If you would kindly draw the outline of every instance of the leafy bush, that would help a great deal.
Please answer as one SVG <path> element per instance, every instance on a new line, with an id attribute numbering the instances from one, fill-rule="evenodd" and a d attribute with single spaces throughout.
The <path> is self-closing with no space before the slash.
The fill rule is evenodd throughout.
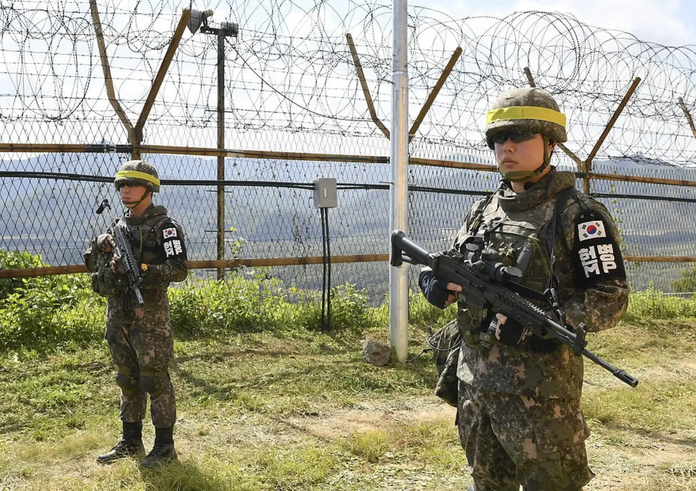
<path id="1" fill-rule="evenodd" d="M 431 327 L 436 330 L 456 318 L 457 310 L 456 302 L 445 309 L 440 309 L 430 304 L 420 292 L 412 292 L 409 301 L 409 323 L 415 326 L 422 327 Z"/>
<path id="2" fill-rule="evenodd" d="M 672 282 L 672 286 L 676 292 L 696 292 L 696 267 L 682 271 L 681 279 Z"/>
<path id="3" fill-rule="evenodd" d="M 100 329 L 95 327 L 95 312 L 101 312 L 102 326 L 103 320 L 104 302 L 93 294 L 86 275 L 56 275 L 28 278 L 0 279 L 0 351 L 16 350 L 21 348 L 50 349 L 68 344 L 82 345 L 100 338 Z M 38 255 L 32 255 L 26 252 L 9 252 L 0 250 L 0 266 L 5 269 L 19 269 L 43 267 L 47 266 Z"/>
<path id="4" fill-rule="evenodd" d="M 13 294 L 21 296 L 30 295 L 38 290 L 44 291 L 47 301 L 55 305 L 74 302 L 81 296 L 90 291 L 88 278 L 84 275 L 51 275 L 37 277 L 0 279 L 0 300 L 6 299 Z M 47 267 L 51 265 L 42 262 L 40 255 L 32 255 L 27 252 L 5 251 L 0 249 L 0 269 L 25 269 Z"/>
<path id="5" fill-rule="evenodd" d="M 176 332 L 186 337 L 214 336 L 231 332 L 254 332 L 274 329 L 273 317 L 270 311 L 274 305 L 272 290 L 275 285 L 274 280 L 266 280 L 260 277 L 248 278 L 241 275 L 234 275 L 222 281 L 193 281 L 170 291 L 171 317 Z"/>
<path id="6" fill-rule="evenodd" d="M 190 281 L 170 290 L 171 317 L 176 336 L 186 338 L 222 337 L 235 333 L 271 331 L 280 332 L 321 331 L 321 292 L 285 288 L 278 279 L 271 278 L 264 272 L 241 268 L 224 281 Z M 46 350 L 50 351 L 63 346 L 83 347 L 90 343 L 101 341 L 105 320 L 105 299 L 92 293 L 87 275 L 65 275 L 6 280 L 0 280 L 0 352 L 25 349 Z M 385 329 L 389 323 L 388 301 L 376 308 L 368 307 L 366 293 L 349 284 L 331 289 L 331 328 L 333 332 L 362 332 L 373 329 Z M 696 300 L 668 296 L 654 290 L 631 294 L 626 320 L 691 318 L 696 316 Z M 435 331 L 456 316 L 456 307 L 451 306 L 444 310 L 432 306 L 419 293 L 412 293 L 409 302 L 409 322 L 416 328 L 432 327 Z M 46 266 L 39 257 L 26 253 L 0 251 L 0 268 L 29 268 Z"/>
<path id="7" fill-rule="evenodd" d="M 0 249 L 0 269 L 4 270 L 15 269 L 22 269 L 42 267 L 44 266 L 39 255 L 34 256 L 26 252 L 6 251 Z M 31 280 L 20 278 L 0 278 L 0 300 L 6 298 L 12 293 L 24 287 L 26 283 Z"/>
<path id="8" fill-rule="evenodd" d="M 356 289 L 355 285 L 347 284 L 331 289 L 330 295 L 331 309 L 330 327 L 332 331 L 350 331 L 359 332 L 374 326 L 378 321 L 373 308 L 368 308 L 366 291 Z M 282 316 L 287 320 L 291 320 L 294 325 L 309 331 L 318 331 L 322 330 L 321 307 L 321 292 L 315 291 L 301 291 L 292 288 L 288 292 L 291 297 L 298 297 L 298 302 L 286 302 L 281 311 L 286 313 Z M 325 305 L 325 325 L 328 321 L 328 305 Z"/>
<path id="9" fill-rule="evenodd" d="M 624 320 L 629 321 L 635 321 L 645 319 L 675 319 L 692 318 L 696 317 L 696 299 L 689 299 L 681 298 L 677 296 L 667 295 L 653 289 L 649 289 L 644 291 L 633 293 L 629 296 L 629 305 Z"/>
<path id="10" fill-rule="evenodd" d="M 0 352 L 14 351 L 24 349 L 31 349 L 49 351 L 64 347 L 83 347 L 102 340 L 105 320 L 104 315 L 105 308 L 103 299 L 96 297 L 86 297 L 72 304 L 56 306 L 50 295 L 44 295 L 41 291 L 37 293 L 21 297 L 15 294 L 4 301 L 0 313 Z"/>
<path id="11" fill-rule="evenodd" d="M 409 321 L 409 325 L 418 328 L 431 328 L 435 331 L 457 317 L 457 306 L 456 302 L 445 309 L 441 309 L 430 304 L 419 291 L 409 291 L 409 310 L 408 315 Z M 375 308 L 371 309 L 371 313 L 374 320 L 374 324 L 380 326 L 388 326 L 390 321 L 389 318 L 389 297 L 387 296 L 382 304 Z"/>
<path id="12" fill-rule="evenodd" d="M 243 271 L 220 282 L 202 281 L 190 282 L 180 288 L 171 290 L 170 295 L 172 323 L 177 334 L 186 337 L 216 336 L 238 332 L 283 331 L 303 330 L 316 331 L 321 330 L 321 300 L 319 292 L 299 290 L 295 288 L 285 289 L 278 279 L 269 279 L 262 271 L 247 276 Z M 350 284 L 331 289 L 331 326 L 333 331 L 360 330 L 372 325 L 375 319 L 367 305 L 366 295 Z"/>
<path id="13" fill-rule="evenodd" d="M 235 333 L 269 331 L 317 331 L 321 329 L 321 305 L 319 292 L 284 288 L 279 280 L 270 278 L 262 271 L 250 274 L 242 269 L 224 281 L 192 281 L 170 290 L 171 316 L 176 335 L 186 338 L 214 337 Z M 105 321 L 105 300 L 92 292 L 86 274 L 29 278 L 2 283 L 3 296 L 0 300 L 0 352 L 23 349 L 52 350 L 65 345 L 81 346 L 101 340 Z M 358 331 L 374 326 L 377 318 L 367 304 L 366 295 L 351 285 L 344 285 L 331 290 L 331 327 L 334 332 L 351 330 Z M 29 268 L 46 266 L 39 257 L 24 253 L 4 253 L 0 254 L 0 263 L 7 268 Z"/>
<path id="14" fill-rule="evenodd" d="M 367 296 L 365 290 L 357 290 L 355 285 L 347 284 L 332 289 L 330 294 L 331 302 L 331 326 L 333 330 L 342 331 L 352 330 L 355 331 L 361 331 L 372 326 L 374 322 L 369 308 L 367 304 Z"/>

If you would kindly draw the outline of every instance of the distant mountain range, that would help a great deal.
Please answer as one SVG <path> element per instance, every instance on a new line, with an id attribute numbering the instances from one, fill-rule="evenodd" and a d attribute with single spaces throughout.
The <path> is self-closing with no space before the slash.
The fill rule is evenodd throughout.
<path id="1" fill-rule="evenodd" d="M 384 184 L 391 180 L 389 165 L 367 164 L 227 159 L 227 179 L 241 184 L 226 187 L 226 221 L 228 250 L 236 240 L 243 238 L 242 257 L 322 256 L 321 224 L 319 212 L 313 205 L 311 185 L 317 177 L 335 177 L 339 183 L 338 208 L 328 210 L 332 255 L 388 253 L 389 195 Z M 112 184 L 73 180 L 3 177 L 0 183 L 0 248 L 41 253 L 44 261 L 53 264 L 78 264 L 89 239 L 105 228 L 108 222 L 122 211 Z M 621 230 L 628 254 L 649 255 L 695 255 L 696 233 L 692 225 L 696 205 L 682 200 L 696 200 L 696 188 L 592 180 L 592 192 L 608 196 L 599 198 L 612 212 Z M 480 195 L 497 187 L 498 175 L 465 170 L 412 166 L 408 173 L 410 185 L 430 188 L 432 192 L 412 192 L 409 196 L 409 229 L 413 238 L 436 251 L 447 247 L 461 224 L 467 210 Z M 215 259 L 216 186 L 164 186 L 155 200 L 186 228 L 191 260 Z M 0 171 L 55 172 L 92 176 L 113 176 L 119 165 L 118 156 L 111 154 L 80 154 L 76 155 L 41 155 L 22 160 L 0 160 Z M 158 168 L 162 179 L 193 180 L 215 180 L 216 159 L 155 155 L 150 159 Z M 636 161 L 595 162 L 593 171 L 696 181 L 694 169 L 679 169 L 648 160 Z M 104 197 L 111 201 L 113 209 L 99 216 L 93 212 Z M 259 187 L 244 181 L 276 183 L 274 187 Z M 641 199 L 629 199 L 623 195 L 640 195 Z M 475 194 L 456 194 L 460 190 Z"/>

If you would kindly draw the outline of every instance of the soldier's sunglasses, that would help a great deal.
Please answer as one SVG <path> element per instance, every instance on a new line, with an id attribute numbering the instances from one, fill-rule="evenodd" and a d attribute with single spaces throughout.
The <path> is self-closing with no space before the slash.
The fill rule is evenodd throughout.
<path id="1" fill-rule="evenodd" d="M 536 134 L 530 131 L 524 130 L 509 130 L 494 134 L 492 138 L 493 143 L 499 144 L 503 144 L 509 139 L 513 142 L 517 144 L 534 139 Z"/>

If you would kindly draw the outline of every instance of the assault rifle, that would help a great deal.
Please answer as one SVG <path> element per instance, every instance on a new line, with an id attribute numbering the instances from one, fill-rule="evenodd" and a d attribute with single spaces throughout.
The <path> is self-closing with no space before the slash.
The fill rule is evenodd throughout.
<path id="1" fill-rule="evenodd" d="M 140 275 L 140 268 L 134 257 L 129 243 L 124 234 L 121 226 L 115 225 L 112 230 L 114 239 L 116 245 L 115 250 L 116 255 L 120 257 L 120 260 L 123 264 L 129 285 L 130 289 L 132 289 L 135 295 L 139 305 L 143 305 L 144 301 L 140 289 L 142 283 L 142 279 Z"/>
<path id="2" fill-rule="evenodd" d="M 587 344 L 585 326 L 582 322 L 573 330 L 556 322 L 547 316 L 543 310 L 518 294 L 525 293 L 529 289 L 511 280 L 520 279 L 522 274 L 518 268 L 506 266 L 496 260 L 498 255 L 493 251 L 485 250 L 478 254 L 478 259 L 472 262 L 455 252 L 446 254 L 429 252 L 408 238 L 402 230 L 393 230 L 391 237 L 391 265 L 398 267 L 405 261 L 410 263 L 430 266 L 435 276 L 462 286 L 467 304 L 482 310 L 487 309 L 503 314 L 517 321 L 536 335 L 542 337 L 550 336 L 572 348 L 575 354 L 585 356 L 611 373 L 621 381 L 633 387 L 638 386 L 638 380 L 600 358 L 585 348 Z M 495 334 L 488 332 L 489 337 Z"/>

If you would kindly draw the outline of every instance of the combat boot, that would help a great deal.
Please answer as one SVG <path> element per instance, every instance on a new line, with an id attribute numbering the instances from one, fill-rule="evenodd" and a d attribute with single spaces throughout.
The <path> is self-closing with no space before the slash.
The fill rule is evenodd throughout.
<path id="1" fill-rule="evenodd" d="M 156 428 L 156 435 L 154 445 L 151 451 L 140 463 L 141 467 L 146 468 L 150 468 L 165 464 L 177 459 L 177 455 L 174 447 L 173 434 L 173 427 L 169 427 L 167 428 Z"/>
<path id="2" fill-rule="evenodd" d="M 107 464 L 126 457 L 144 453 L 144 446 L 142 440 L 142 422 L 137 422 L 133 423 L 123 422 L 123 435 L 120 441 L 108 452 L 97 457 L 97 462 L 101 464 Z"/>

